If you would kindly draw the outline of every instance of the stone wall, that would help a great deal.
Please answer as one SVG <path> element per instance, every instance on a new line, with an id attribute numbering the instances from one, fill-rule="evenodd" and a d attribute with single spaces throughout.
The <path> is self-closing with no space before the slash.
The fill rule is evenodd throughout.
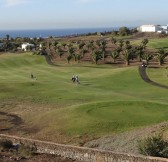
<path id="1" fill-rule="evenodd" d="M 81 147 L 72 146 L 60 144 L 58 144 L 51 142 L 47 142 L 36 140 L 26 138 L 22 138 L 14 136 L 4 135 L 5 134 L 0 134 L 0 139 L 7 139 L 12 141 L 15 143 L 20 143 L 32 145 L 35 145 L 37 149 L 38 153 L 43 153 L 60 155 L 60 156 L 86 162 L 168 162 L 168 159 L 151 157 L 141 156 L 131 155 L 127 154 L 117 153 L 110 151 L 108 151 L 93 149 Z"/>

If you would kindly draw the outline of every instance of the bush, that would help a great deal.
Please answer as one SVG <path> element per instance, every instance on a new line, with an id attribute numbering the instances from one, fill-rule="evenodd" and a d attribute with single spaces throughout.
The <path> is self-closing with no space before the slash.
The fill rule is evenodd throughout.
<path id="1" fill-rule="evenodd" d="M 35 51 L 31 53 L 33 54 L 31 55 L 37 55 L 39 54 Z"/>
<path id="2" fill-rule="evenodd" d="M 12 141 L 8 140 L 0 140 L 0 150 L 3 151 L 7 151 L 13 147 L 13 145 Z"/>
<path id="3" fill-rule="evenodd" d="M 148 156 L 152 156 L 161 157 L 168 158 L 168 142 L 163 140 L 161 136 L 157 136 L 153 137 L 149 137 L 145 139 L 138 142 L 138 146 L 140 153 L 141 153 Z"/>
<path id="4" fill-rule="evenodd" d="M 36 153 L 37 150 L 35 145 L 27 145 L 21 144 L 18 149 L 18 154 L 26 158 L 28 158 L 32 156 Z"/>

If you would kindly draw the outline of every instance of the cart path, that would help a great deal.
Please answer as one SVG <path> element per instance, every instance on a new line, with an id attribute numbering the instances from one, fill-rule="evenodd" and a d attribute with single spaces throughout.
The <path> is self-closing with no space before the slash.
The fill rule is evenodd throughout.
<path id="1" fill-rule="evenodd" d="M 44 55 L 45 58 L 47 63 L 50 65 L 54 65 L 52 61 L 51 62 L 51 57 L 48 55 Z"/>
<path id="2" fill-rule="evenodd" d="M 139 73 L 142 79 L 146 82 L 150 84 L 161 88 L 168 89 L 168 86 L 160 84 L 151 80 L 150 79 L 148 76 L 146 72 L 146 67 L 140 66 L 139 67 Z"/>

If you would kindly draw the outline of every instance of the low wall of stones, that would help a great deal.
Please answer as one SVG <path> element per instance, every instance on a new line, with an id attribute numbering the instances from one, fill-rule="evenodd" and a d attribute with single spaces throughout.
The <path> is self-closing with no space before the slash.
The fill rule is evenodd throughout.
<path id="1" fill-rule="evenodd" d="M 93 149 L 81 147 L 72 146 L 60 144 L 52 143 L 54 142 L 47 142 L 25 138 L 21 138 L 19 137 L 1 134 L 0 135 L 0 139 L 5 139 L 10 140 L 14 143 L 16 144 L 21 143 L 25 144 L 32 145 L 36 146 L 38 154 L 39 153 L 53 154 L 68 158 L 81 161 L 88 162 L 168 162 L 168 159 L 162 158 L 149 157 L 143 156 L 139 156 L 127 154 L 117 153 L 110 151 L 108 151 Z"/>

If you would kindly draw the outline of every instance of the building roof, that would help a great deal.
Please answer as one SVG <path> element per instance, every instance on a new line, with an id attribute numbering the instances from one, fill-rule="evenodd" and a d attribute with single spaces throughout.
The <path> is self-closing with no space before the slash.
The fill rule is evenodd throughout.
<path id="1" fill-rule="evenodd" d="M 160 25 L 141 25 L 141 27 L 155 27 Z"/>
<path id="2" fill-rule="evenodd" d="M 34 46 L 34 44 L 26 43 L 21 44 L 23 45 L 27 46 L 25 45 L 30 46 Z"/>

